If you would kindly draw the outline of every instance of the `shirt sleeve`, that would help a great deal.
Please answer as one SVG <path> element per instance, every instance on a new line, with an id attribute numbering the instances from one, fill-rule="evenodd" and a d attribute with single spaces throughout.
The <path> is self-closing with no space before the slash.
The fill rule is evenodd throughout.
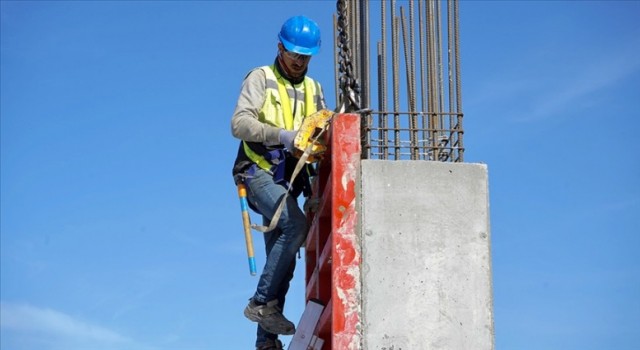
<path id="1" fill-rule="evenodd" d="M 266 76 L 262 69 L 253 69 L 247 76 L 243 82 L 238 100 L 231 121 L 231 131 L 233 136 L 244 141 L 255 142 L 259 142 L 269 144 L 279 144 L 279 128 L 263 123 L 259 121 L 259 112 L 263 106 L 266 94 Z"/>

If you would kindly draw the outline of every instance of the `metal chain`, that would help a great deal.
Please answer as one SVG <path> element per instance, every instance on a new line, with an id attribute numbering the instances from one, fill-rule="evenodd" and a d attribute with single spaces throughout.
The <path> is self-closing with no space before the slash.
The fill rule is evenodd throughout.
<path id="1" fill-rule="evenodd" d="M 360 88 L 357 80 L 353 72 L 353 66 L 348 33 L 348 29 L 347 0 L 337 0 L 337 9 L 338 15 L 337 19 L 338 43 L 337 43 L 339 59 L 339 78 L 340 100 L 341 106 L 338 112 L 352 112 L 361 110 L 360 99 Z"/>

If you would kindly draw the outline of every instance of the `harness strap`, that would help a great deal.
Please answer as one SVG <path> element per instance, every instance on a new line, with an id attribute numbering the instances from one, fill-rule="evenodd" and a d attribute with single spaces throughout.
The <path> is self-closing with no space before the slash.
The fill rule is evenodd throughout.
<path id="1" fill-rule="evenodd" d="M 271 172 L 271 169 L 270 171 L 272 165 L 261 155 L 253 151 L 248 145 L 246 141 L 242 141 L 243 145 L 244 151 L 248 158 L 254 162 L 262 169 L 266 171 Z"/>
<path id="2" fill-rule="evenodd" d="M 308 158 L 311 153 L 314 142 L 318 140 L 327 129 L 329 124 L 327 123 L 326 127 L 321 130 L 312 141 L 307 146 L 297 163 L 290 180 L 289 185 L 286 192 L 282 197 L 280 202 L 276 211 L 271 219 L 269 227 L 265 226 L 254 224 L 253 223 L 251 227 L 257 231 L 263 232 L 267 232 L 271 231 L 275 229 L 277 225 L 283 210 L 286 204 L 286 201 L 295 180 L 301 169 L 305 167 L 306 162 Z"/>

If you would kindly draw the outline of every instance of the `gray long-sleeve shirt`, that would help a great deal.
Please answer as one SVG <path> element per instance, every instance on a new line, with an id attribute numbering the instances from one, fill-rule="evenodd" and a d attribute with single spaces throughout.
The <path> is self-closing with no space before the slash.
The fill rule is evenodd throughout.
<path id="1" fill-rule="evenodd" d="M 264 103 L 266 87 L 266 74 L 260 69 L 255 69 L 248 74 L 243 82 L 240 93 L 231 122 L 231 130 L 233 136 L 242 140 L 252 142 L 258 142 L 268 144 L 279 144 L 279 128 L 263 123 L 258 120 L 259 113 Z"/>
<path id="2" fill-rule="evenodd" d="M 259 142 L 268 145 L 272 145 L 279 144 L 279 134 L 280 128 L 260 122 L 258 119 L 259 113 L 264 103 L 266 92 L 266 75 L 262 69 L 253 69 L 247 76 L 243 82 L 240 93 L 231 122 L 231 130 L 233 136 L 242 140 L 252 142 Z M 321 97 L 320 102 L 322 106 L 317 106 L 324 108 L 324 99 Z M 322 96 L 321 88 L 318 93 Z"/>

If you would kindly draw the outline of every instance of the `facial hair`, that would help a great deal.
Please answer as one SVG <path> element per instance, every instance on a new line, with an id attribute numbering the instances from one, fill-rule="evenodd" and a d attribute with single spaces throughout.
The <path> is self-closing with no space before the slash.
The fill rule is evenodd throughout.
<path id="1" fill-rule="evenodd" d="M 282 76 L 293 84 L 298 84 L 305 80 L 304 79 L 306 75 L 308 67 L 305 67 L 304 71 L 299 76 L 295 77 L 284 62 L 281 51 L 279 51 L 275 61 L 275 65 L 278 70 Z"/>

